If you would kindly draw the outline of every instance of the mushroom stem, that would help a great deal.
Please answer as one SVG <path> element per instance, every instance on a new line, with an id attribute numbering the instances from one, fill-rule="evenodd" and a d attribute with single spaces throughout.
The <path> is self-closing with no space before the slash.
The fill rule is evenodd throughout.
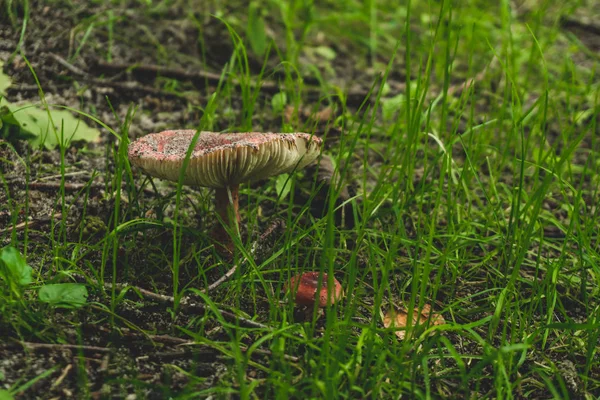
<path id="1" fill-rule="evenodd" d="M 225 226 L 231 227 L 235 231 L 237 231 L 237 225 L 240 221 L 239 210 L 239 185 L 235 184 L 224 188 L 215 189 L 215 208 L 224 224 L 218 223 L 213 232 L 215 239 L 218 243 L 217 250 L 223 255 L 232 255 L 235 247 L 231 237 L 227 232 Z M 233 220 L 230 216 L 235 216 Z"/>

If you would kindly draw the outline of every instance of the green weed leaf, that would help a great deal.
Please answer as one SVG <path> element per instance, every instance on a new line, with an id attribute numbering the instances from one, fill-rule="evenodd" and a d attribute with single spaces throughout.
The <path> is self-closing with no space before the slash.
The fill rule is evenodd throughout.
<path id="1" fill-rule="evenodd" d="M 253 1 L 249 6 L 248 16 L 247 35 L 252 49 L 255 54 L 261 57 L 265 53 L 267 45 L 267 36 L 266 36 L 264 20 L 260 12 L 261 8 Z"/>
<path id="2" fill-rule="evenodd" d="M 59 284 L 51 284 L 42 286 L 39 291 L 39 300 L 56 307 L 73 308 L 78 308 L 84 306 L 86 303 L 88 295 L 87 289 L 84 284 L 70 283 L 63 283 Z"/>
<path id="3" fill-rule="evenodd" d="M 32 281 L 32 268 L 27 264 L 25 259 L 15 247 L 7 246 L 0 251 L 0 265 L 9 273 L 5 275 L 10 277 L 11 281 L 23 286 L 29 285 Z"/>
<path id="4" fill-rule="evenodd" d="M 382 99 L 382 113 L 384 120 L 389 121 L 394 120 L 398 114 L 402 112 L 403 108 L 405 105 L 405 94 L 403 93 L 390 98 Z"/>
<path id="5" fill-rule="evenodd" d="M 315 53 L 327 60 L 332 61 L 336 59 L 337 55 L 337 53 L 331 47 L 325 46 L 319 46 L 314 49 Z"/>
<path id="6" fill-rule="evenodd" d="M 11 78 L 7 75 L 3 73 L 2 66 L 3 68 L 3 64 L 4 63 L 0 62 L 0 95 L 4 95 L 6 93 L 6 89 L 11 86 L 12 82 Z"/>
<path id="7" fill-rule="evenodd" d="M 279 199 L 282 200 L 286 198 L 290 191 L 291 185 L 291 181 L 289 178 L 289 174 L 282 174 L 277 176 L 276 183 L 276 190 L 279 196 Z"/>
<path id="8" fill-rule="evenodd" d="M 6 99 L 0 99 L 0 119 L 5 125 L 9 125 L 16 131 L 17 137 L 29 139 L 33 147 L 42 145 L 48 149 L 52 149 L 58 146 L 62 142 L 67 146 L 74 141 L 84 141 L 89 142 L 97 140 L 100 134 L 99 130 L 94 128 L 89 127 L 86 123 L 73 116 L 70 112 L 63 110 L 49 110 L 54 124 L 54 129 L 51 125 L 49 115 L 47 111 L 29 103 L 22 103 L 16 104 L 8 102 Z"/>
<path id="9" fill-rule="evenodd" d="M 281 113 L 287 103 L 287 96 L 285 92 L 280 92 L 276 94 L 272 98 L 271 102 L 272 108 L 275 113 Z"/>
<path id="10" fill-rule="evenodd" d="M 14 398 L 12 394 L 9 391 L 5 390 L 0 390 L 0 400 L 13 400 Z"/>

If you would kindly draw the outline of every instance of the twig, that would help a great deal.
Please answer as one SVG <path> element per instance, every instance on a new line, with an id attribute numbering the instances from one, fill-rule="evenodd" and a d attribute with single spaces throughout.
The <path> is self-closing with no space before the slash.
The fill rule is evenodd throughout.
<path id="1" fill-rule="evenodd" d="M 81 190 L 89 186 L 90 191 L 96 191 L 103 190 L 107 188 L 105 182 L 99 182 L 95 183 L 64 183 L 64 190 L 67 192 L 76 192 Z M 42 190 L 60 190 L 62 185 L 61 182 L 46 182 L 39 180 L 35 181 L 28 184 L 29 189 L 44 191 Z M 152 195 L 157 194 L 152 190 L 148 188 L 144 188 L 143 191 L 145 194 Z M 121 182 L 121 189 L 127 189 L 127 182 Z M 15 184 L 21 187 L 25 187 L 26 186 L 24 182 L 16 182 Z"/>
<path id="2" fill-rule="evenodd" d="M 218 352 L 215 350 L 207 347 L 207 349 L 187 350 L 177 351 L 155 352 L 142 356 L 136 357 L 136 361 L 143 361 L 151 359 L 159 359 L 163 361 L 175 359 L 179 359 L 183 357 L 187 357 L 191 355 L 202 355 L 201 359 L 205 360 L 211 358 L 213 359 L 218 357 Z"/>
<path id="3" fill-rule="evenodd" d="M 266 356 L 272 357 L 273 355 L 272 351 L 264 349 L 260 349 L 258 348 L 253 350 L 252 354 L 256 354 Z M 283 354 L 283 358 L 289 361 L 295 362 L 299 362 L 299 357 L 293 356 L 287 354 Z M 244 352 L 248 352 L 248 347 L 244 346 L 241 346 L 241 350 Z"/>
<path id="4" fill-rule="evenodd" d="M 43 217 L 39 219 L 29 221 L 25 221 L 14 226 L 15 227 L 10 227 L 0 230 L 0 234 L 6 233 L 12 231 L 19 231 L 24 229 L 28 227 L 28 228 L 32 229 L 39 225 L 43 223 L 47 223 L 53 219 L 57 219 L 62 217 L 62 213 L 60 212 L 50 216 Z"/>
<path id="5" fill-rule="evenodd" d="M 87 184 L 77 183 L 66 183 L 62 184 L 61 182 L 32 182 L 28 185 L 30 189 L 39 190 L 60 190 L 63 185 L 65 191 L 70 192 L 78 191 L 84 188 Z M 96 184 L 94 185 L 90 185 L 90 188 L 98 188 L 101 186 L 103 189 L 105 186 L 104 184 L 100 185 Z"/>
<path id="6" fill-rule="evenodd" d="M 66 377 L 73 366 L 72 364 L 68 364 L 64 369 L 60 376 L 52 383 L 51 388 L 52 389 L 59 386 Z"/>
<path id="7" fill-rule="evenodd" d="M 48 182 L 43 180 L 44 178 L 41 179 L 27 183 L 25 181 L 14 179 L 14 184 L 19 187 L 28 187 L 29 189 L 40 190 L 61 190 L 62 182 Z M 65 182 L 64 187 L 65 191 L 73 192 L 74 191 L 78 191 L 84 188 L 89 183 L 71 183 Z M 104 189 L 105 186 L 104 183 L 97 183 L 93 184 L 89 184 L 91 189 Z"/>
<path id="8" fill-rule="evenodd" d="M 188 97 L 186 94 L 170 92 L 158 89 L 148 86 L 142 85 L 136 82 L 115 82 L 102 79 L 85 79 L 85 82 L 102 87 L 109 87 L 123 91 L 129 93 L 133 91 L 136 92 L 140 92 L 156 96 L 161 96 L 169 98 L 183 98 L 188 99 L 189 95 Z"/>
<path id="9" fill-rule="evenodd" d="M 89 180 L 89 176 L 88 171 L 82 170 L 80 171 L 67 172 L 63 174 L 66 177 L 70 177 L 82 175 L 87 175 L 83 178 L 88 178 Z M 52 175 L 48 175 L 37 178 L 38 182 L 56 179 L 60 179 L 63 175 L 59 174 L 56 174 Z"/>
<path id="10" fill-rule="evenodd" d="M 181 338 L 168 335 L 150 335 L 149 337 L 154 341 L 165 343 L 176 344 L 179 346 L 206 346 L 205 344 L 201 344 L 188 340 Z M 253 354 L 257 354 L 267 356 L 272 356 L 273 354 L 270 350 L 257 348 L 253 350 Z M 282 356 L 287 360 L 294 362 L 298 362 L 300 358 L 285 354 Z M 243 345 L 239 348 L 244 352 L 248 352 L 248 347 Z"/>
<path id="11" fill-rule="evenodd" d="M 143 296 L 163 304 L 172 304 L 175 300 L 173 296 L 158 294 L 142 288 L 135 286 L 120 283 L 116 283 L 115 289 L 123 290 L 128 289 L 133 289 Z M 271 329 L 268 325 L 263 324 L 237 315 L 228 311 L 217 309 L 222 316 L 226 319 L 237 322 L 241 325 L 254 328 Z M 199 311 L 206 312 L 212 309 L 206 305 L 193 301 L 189 296 L 183 296 L 179 304 L 183 310 L 195 312 Z M 108 290 L 112 290 L 112 286 L 109 282 L 102 285 Z"/>
<path id="12" fill-rule="evenodd" d="M 243 259 L 241 263 L 237 264 L 237 263 L 231 268 L 222 276 L 214 282 L 207 287 L 207 288 L 202 290 L 203 293 L 207 293 L 211 291 L 212 291 L 218 287 L 232 276 L 234 275 L 238 268 L 238 265 L 243 266 L 247 261 L 247 259 Z"/>
<path id="13" fill-rule="evenodd" d="M 57 62 L 68 70 L 77 75 L 84 76 L 88 76 L 88 73 L 75 66 L 64 59 L 58 55 L 54 53 L 48 53 L 49 56 Z"/>
<path id="14" fill-rule="evenodd" d="M 109 364 L 110 360 L 110 353 L 104 356 L 101 361 L 100 364 L 99 369 L 98 367 L 97 371 L 102 373 L 107 371 L 108 369 Z"/>
<path id="15" fill-rule="evenodd" d="M 134 74 L 141 75 L 146 75 L 161 76 L 183 80 L 191 80 L 195 85 L 203 86 L 207 82 L 211 84 L 218 84 L 222 75 L 206 71 L 189 71 L 179 68 L 164 67 L 159 65 L 147 64 L 108 63 L 102 60 L 97 60 L 96 67 L 103 70 L 115 72 L 130 71 Z M 278 84 L 271 82 L 261 82 L 260 86 L 261 90 L 275 93 L 281 90 Z M 236 78 L 231 81 L 239 87 L 240 83 Z M 250 81 L 250 85 L 255 87 L 257 84 Z"/>
<path id="16" fill-rule="evenodd" d="M 181 345 L 190 343 L 190 341 L 185 339 L 168 335 L 164 334 L 165 335 L 149 335 L 148 337 L 153 341 L 161 343 L 172 344 Z"/>
<path id="17" fill-rule="evenodd" d="M 163 304 L 171 304 L 175 302 L 174 296 L 158 294 L 143 288 L 122 283 L 115 283 L 115 289 L 122 290 L 132 289 L 144 297 L 148 298 Z M 254 328 L 271 329 L 269 326 L 237 315 L 228 311 L 218 309 L 219 313 L 226 319 L 237 322 L 241 325 Z M 277 219 L 251 247 L 250 254 L 252 257 L 260 248 L 260 244 L 266 242 L 269 236 L 282 226 L 283 222 Z M 185 296 L 180 299 L 179 305 L 186 311 L 199 311 L 206 312 L 210 310 L 210 307 L 200 303 L 195 302 L 191 297 Z M 233 276 L 239 267 L 247 262 L 247 257 L 240 263 L 235 265 L 220 278 L 201 292 L 207 293 L 216 288 L 232 276 Z M 102 285 L 108 290 L 113 290 L 112 284 L 105 282 Z M 95 280 L 94 283 L 99 284 Z"/>
<path id="18" fill-rule="evenodd" d="M 259 239 L 252 244 L 249 254 L 253 257 L 258 254 L 264 251 L 263 246 L 273 234 L 276 230 L 281 229 L 285 229 L 285 221 L 278 219 L 271 224 L 259 238 Z M 238 264 L 236 264 L 231 268 L 222 276 L 217 280 L 208 286 L 207 288 L 202 290 L 203 293 L 207 293 L 215 289 L 234 275 L 238 268 L 240 268 L 248 262 L 247 258 L 245 258 Z"/>
<path id="19" fill-rule="evenodd" d="M 269 225 L 261 235 L 259 239 L 256 243 L 259 247 L 257 250 L 264 246 L 264 242 L 267 242 L 273 235 L 279 231 L 284 231 L 286 227 L 285 220 L 277 218 L 269 224 Z"/>
<path id="20" fill-rule="evenodd" d="M 62 344 L 46 343 L 36 343 L 32 342 L 18 341 L 22 346 L 27 348 L 31 350 L 53 350 L 57 351 L 64 350 L 72 350 L 92 352 L 101 353 L 109 353 L 113 350 L 105 347 L 92 346 L 84 345 Z"/>
<path id="21" fill-rule="evenodd" d="M 181 80 L 189 80 L 198 88 L 204 88 L 206 84 L 217 85 L 221 79 L 221 75 L 216 73 L 205 71 L 190 71 L 179 68 L 164 67 L 159 65 L 147 64 L 110 63 L 102 60 L 97 60 L 95 67 L 101 70 L 115 73 L 129 71 L 133 74 L 142 77 L 150 75 L 155 76 L 161 76 Z M 254 89 L 259 89 L 262 93 L 275 94 L 281 92 L 281 85 L 279 82 L 267 81 L 256 82 L 252 81 L 242 83 L 240 80 L 232 77 L 229 82 L 239 88 L 243 85 L 247 85 Z M 313 85 L 304 85 L 302 89 L 304 94 L 311 100 L 319 100 L 324 94 L 322 89 Z M 350 91 L 348 94 L 348 101 L 354 103 L 361 103 L 367 92 L 358 92 Z"/>
<path id="22" fill-rule="evenodd" d="M 127 92 L 136 91 L 158 96 L 158 95 L 166 97 L 181 98 L 181 97 L 186 98 L 185 95 L 165 91 L 148 86 L 142 85 L 136 82 L 117 82 L 101 79 L 92 78 L 89 73 L 78 68 L 73 65 L 57 54 L 50 53 L 49 56 L 72 73 L 81 77 L 86 82 L 101 87 L 109 87 Z"/>
<path id="23" fill-rule="evenodd" d="M 580 20 L 572 17 L 566 16 L 568 17 L 561 17 L 560 22 L 561 26 L 567 29 L 577 28 L 596 35 L 600 35 L 600 24 L 594 23 L 595 22 L 593 18 L 585 19 Z"/>
<path id="24" fill-rule="evenodd" d="M 108 62 L 98 59 L 95 66 L 105 71 L 117 72 L 130 71 L 135 74 L 142 74 L 168 77 L 172 78 L 194 80 L 200 79 L 207 80 L 212 83 L 218 83 L 221 75 L 205 71 L 196 71 L 192 72 L 179 68 L 173 68 L 150 64 L 139 64 L 117 63 Z"/>
<path id="25" fill-rule="evenodd" d="M 7 88 L 8 91 L 39 91 L 39 86 L 36 84 L 14 84 Z M 53 83 L 51 88 L 61 89 L 65 89 L 73 86 L 71 85 L 73 84 L 57 84 Z"/>

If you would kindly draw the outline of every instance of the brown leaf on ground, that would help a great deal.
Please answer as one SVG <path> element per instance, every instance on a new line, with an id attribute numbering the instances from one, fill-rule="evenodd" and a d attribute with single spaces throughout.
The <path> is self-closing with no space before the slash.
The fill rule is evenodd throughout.
<path id="1" fill-rule="evenodd" d="M 310 114 L 307 116 L 311 118 L 315 121 L 320 122 L 327 122 L 332 119 L 333 115 L 334 117 L 334 112 L 333 107 L 329 106 L 313 114 L 308 113 Z"/>
<path id="2" fill-rule="evenodd" d="M 284 111 L 284 118 L 287 123 L 291 123 L 296 124 L 298 123 L 298 114 L 296 113 L 296 109 L 294 106 L 290 105 L 286 105 Z"/>
<path id="3" fill-rule="evenodd" d="M 411 326 L 426 324 L 429 319 L 432 326 L 445 324 L 445 320 L 441 314 L 433 313 L 430 304 L 424 304 L 420 314 L 417 309 L 413 310 Z M 383 319 L 384 328 L 407 328 L 409 315 L 406 309 L 398 310 L 394 309 L 387 312 Z M 406 330 L 399 330 L 394 332 L 401 341 L 406 337 Z"/>
<path id="4" fill-rule="evenodd" d="M 302 117 L 304 119 L 308 119 L 314 121 L 318 123 L 326 123 L 334 118 L 334 109 L 330 106 L 325 107 L 325 108 L 315 112 L 310 108 L 306 106 L 300 107 L 300 110 L 297 110 L 295 106 L 287 105 L 284 110 L 284 118 L 286 122 L 291 123 L 298 123 L 298 117 Z"/>

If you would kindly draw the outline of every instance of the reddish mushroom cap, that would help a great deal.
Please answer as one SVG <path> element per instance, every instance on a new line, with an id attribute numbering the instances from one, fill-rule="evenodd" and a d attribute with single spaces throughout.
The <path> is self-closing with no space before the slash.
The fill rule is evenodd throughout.
<path id="1" fill-rule="evenodd" d="M 258 180 L 306 166 L 318 156 L 322 142 L 320 138 L 304 133 L 281 134 L 252 132 L 244 133 L 227 133 L 201 132 L 191 155 L 183 184 L 217 188 L 221 188 L 252 180 Z M 192 130 L 173 130 L 147 135 L 130 144 L 128 151 L 130 161 L 151 175 L 173 181 L 177 181 L 188 149 L 196 132 Z"/>
<path id="2" fill-rule="evenodd" d="M 334 304 L 344 296 L 343 289 L 339 282 L 333 277 L 333 293 L 328 294 L 328 275 L 323 272 L 320 287 L 318 287 L 320 272 L 308 272 L 291 278 L 289 284 L 288 288 L 293 291 L 295 290 L 295 301 L 297 305 L 312 306 L 318 300 L 318 307 L 324 307 L 328 304 Z"/>

